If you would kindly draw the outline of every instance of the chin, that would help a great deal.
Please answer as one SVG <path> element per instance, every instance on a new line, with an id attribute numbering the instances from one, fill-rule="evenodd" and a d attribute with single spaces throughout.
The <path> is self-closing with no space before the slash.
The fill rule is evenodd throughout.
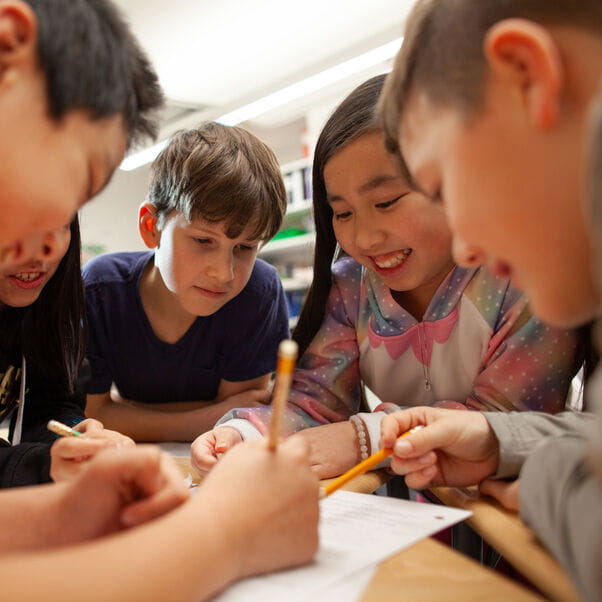
<path id="1" fill-rule="evenodd" d="M 548 298 L 547 302 L 538 303 L 536 298 L 532 298 L 531 305 L 534 314 L 542 321 L 549 325 L 564 328 L 577 328 L 587 323 L 600 314 L 600 307 L 598 299 L 579 300 L 574 297 L 566 300 L 564 303 L 562 297 L 555 297 L 554 303 L 550 303 Z"/>

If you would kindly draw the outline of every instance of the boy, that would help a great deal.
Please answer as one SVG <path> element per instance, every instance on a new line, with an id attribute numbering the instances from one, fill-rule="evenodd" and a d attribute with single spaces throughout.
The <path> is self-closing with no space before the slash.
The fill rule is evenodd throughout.
<path id="1" fill-rule="evenodd" d="M 177 468 L 154 447 L 107 450 L 94 457 L 71 482 L 0 492 L 0 577 L 4 599 L 35 600 L 47 598 L 78 601 L 83 598 L 105 600 L 157 599 L 184 600 L 207 598 L 236 578 L 309 560 L 317 547 L 318 487 L 306 461 L 306 450 L 294 442 L 284 442 L 275 454 L 261 445 L 244 447 L 236 458 L 226 459 L 193 499 L 161 518 L 188 497 Z M 130 141 L 155 129 L 148 112 L 160 105 L 161 97 L 155 74 L 111 3 L 104 0 L 0 0 L 0 155 L 0 244 L 4 257 L 24 261 L 29 255 L 45 254 L 54 241 L 52 232 L 70 221 L 74 211 L 105 184 Z M 78 586 L 64 588 L 65 567 L 78 578 Z M 237 496 L 229 495 L 229 485 L 236 482 Z M 125 529 L 149 521 L 148 525 Z"/>
<path id="2" fill-rule="evenodd" d="M 496 272 L 512 276 L 530 295 L 533 310 L 540 318 L 556 325 L 574 326 L 600 314 L 600 294 L 592 274 L 592 250 L 583 205 L 588 113 L 602 78 L 602 6 L 598 0 L 513 0 L 428 0 L 418 4 L 409 20 L 403 46 L 380 104 L 390 146 L 417 187 L 446 207 L 455 238 L 455 258 L 464 265 L 486 263 Z M 601 483 L 599 450 L 593 462 L 587 441 L 590 427 L 599 428 L 592 414 L 563 413 L 555 416 L 527 413 L 503 415 L 460 413 L 419 408 L 389 416 L 383 425 L 382 445 L 392 447 L 396 435 L 419 423 L 429 426 L 395 444 L 394 470 L 407 476 L 408 486 L 422 488 L 431 483 L 453 485 L 477 483 L 490 476 L 520 476 L 520 483 L 488 483 L 482 490 L 498 495 L 508 506 L 519 506 L 522 516 L 569 571 L 585 599 L 601 599 L 602 586 L 599 562 L 602 543 Z"/>
<path id="3" fill-rule="evenodd" d="M 138 225 L 143 241 L 155 252 L 118 253 L 101 256 L 85 266 L 84 273 L 90 329 L 89 358 L 93 377 L 88 385 L 87 414 L 139 441 L 190 441 L 210 427 L 231 408 L 267 402 L 270 373 L 274 369 L 278 343 L 288 335 L 287 307 L 281 284 L 275 269 L 256 257 L 259 246 L 277 233 L 286 207 L 285 189 L 275 156 L 261 141 L 242 129 L 209 122 L 196 129 L 178 133 L 153 164 L 148 199 L 140 207 Z"/>

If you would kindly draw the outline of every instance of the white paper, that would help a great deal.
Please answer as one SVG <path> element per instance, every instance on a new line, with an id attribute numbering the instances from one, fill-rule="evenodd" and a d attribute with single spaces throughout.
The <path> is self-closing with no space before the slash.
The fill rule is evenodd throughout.
<path id="1" fill-rule="evenodd" d="M 320 534 L 320 546 L 314 562 L 307 566 L 247 579 L 231 586 L 227 591 L 215 598 L 215 602 L 248 602 L 255 599 L 264 602 L 297 602 L 321 599 L 330 587 L 340 587 L 345 578 L 359 573 L 418 541 L 470 516 L 470 512 L 439 505 L 415 502 L 379 496 L 341 491 L 337 491 L 331 496 L 321 501 Z M 364 577 L 362 589 L 355 592 L 355 600 L 361 594 L 366 581 Z"/>

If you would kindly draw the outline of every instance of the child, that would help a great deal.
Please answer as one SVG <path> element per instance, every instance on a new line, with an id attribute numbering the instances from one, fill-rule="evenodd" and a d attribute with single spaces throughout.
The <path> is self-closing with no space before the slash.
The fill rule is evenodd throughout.
<path id="1" fill-rule="evenodd" d="M 576 334 L 548 328 L 530 316 L 526 297 L 511 286 L 507 278 L 493 275 L 484 268 L 466 269 L 454 266 L 451 257 L 451 236 L 442 210 L 403 181 L 385 146 L 374 112 L 385 78 L 379 75 L 360 86 L 337 108 L 324 127 L 317 144 L 314 160 L 314 211 L 317 233 L 314 280 L 294 334 L 305 352 L 295 372 L 288 421 L 288 433 L 319 424 L 335 423 L 302 432 L 311 442 L 312 464 L 321 478 L 338 475 L 377 448 L 384 411 L 360 414 L 363 382 L 384 402 L 377 410 L 394 411 L 401 405 L 429 404 L 452 408 L 502 411 L 536 409 L 554 413 L 563 410 L 570 380 L 575 371 Z M 224 427 L 198 439 L 192 448 L 198 469 L 206 470 L 216 462 L 215 447 L 223 450 L 245 437 L 266 429 L 269 409 L 238 409 L 218 423 Z M 336 241 L 348 255 L 330 268 Z"/>
<path id="2" fill-rule="evenodd" d="M 22 374 L 26 373 L 25 397 L 19 405 L 18 419 L 12 421 L 11 438 L 14 448 L 0 439 L 0 487 L 27 485 L 65 478 L 81 467 L 80 458 L 89 458 L 105 447 L 113 445 L 134 445 L 130 439 L 112 431 L 106 431 L 95 419 L 84 420 L 84 395 L 75 389 L 77 374 L 85 352 L 85 332 L 81 325 L 85 322 L 83 287 L 80 269 L 80 242 L 78 221 L 75 217 L 55 239 L 55 245 L 43 253 L 44 257 L 7 269 L 0 269 L 0 351 L 1 395 L 0 418 L 5 419 L 15 408 L 22 389 Z M 60 439 L 51 446 L 56 437 L 45 427 L 51 418 L 73 426 L 77 424 L 80 432 L 85 432 L 88 438 Z"/>
<path id="3" fill-rule="evenodd" d="M 195 600 L 208 597 L 240 577 L 308 561 L 317 548 L 318 486 L 308 466 L 304 446 L 292 440 L 279 446 L 277 453 L 269 452 L 264 444 L 243 446 L 224 461 L 193 498 L 166 516 L 161 516 L 188 498 L 181 478 L 172 462 L 153 447 L 106 449 L 90 461 L 75 478 L 65 482 L 0 492 L 0 577 L 4 599 L 35 600 L 46 598 L 77 601 L 92 597 L 101 600 Z M 87 201 L 108 179 L 121 160 L 128 141 L 143 133 L 154 133 L 156 124 L 149 112 L 160 106 L 161 98 L 155 74 L 116 11 L 108 0 L 14 0 L 0 3 L 0 156 L 0 207 L 3 213 L 0 248 L 9 250 L 2 261 L 18 257 L 18 264 L 46 251 L 45 245 L 60 227 L 72 219 L 75 207 Z M 81 584 L 65 586 L 65 569 Z M 9 227 L 11 215 L 21 222 L 13 233 Z M 26 206 L 31 215 L 18 218 Z M 231 484 L 236 482 L 236 495 L 231 495 Z"/>
<path id="4" fill-rule="evenodd" d="M 600 110 L 598 106 L 597 145 L 593 166 L 598 178 L 594 207 L 594 247 L 587 226 L 593 220 L 583 208 L 589 109 L 602 81 L 602 5 L 596 0 L 525 1 L 433 0 L 418 3 L 409 19 L 403 45 L 383 96 L 382 109 L 390 146 L 397 151 L 411 180 L 435 201 L 444 203 L 457 238 L 456 255 L 461 264 L 487 263 L 497 271 L 516 277 L 530 296 L 535 313 L 552 323 L 570 327 L 600 315 L 600 169 L 602 153 Z M 477 483 L 488 477 L 521 476 L 515 483 L 489 482 L 482 489 L 495 494 L 509 507 L 519 507 L 523 518 L 571 574 L 584 600 L 600 600 L 602 593 L 600 562 L 602 539 L 600 425 L 595 414 L 566 412 L 553 417 L 531 412 L 520 414 L 462 414 L 420 407 L 387 417 L 383 424 L 383 446 L 391 448 L 397 435 L 420 423 L 428 426 L 396 443 L 392 466 L 413 488 L 436 484 L 457 485 Z M 600 408 L 599 372 L 590 384 L 590 396 Z"/>
<path id="5" fill-rule="evenodd" d="M 263 143 L 243 129 L 208 122 L 197 129 L 178 133 L 153 164 L 148 199 L 139 210 L 139 232 L 151 252 L 107 254 L 87 263 L 84 273 L 90 330 L 89 357 L 92 375 L 88 388 L 87 414 L 139 441 L 188 441 L 210 428 L 230 408 L 268 402 L 267 386 L 274 367 L 278 343 L 289 334 L 285 295 L 275 269 L 256 257 L 259 246 L 277 233 L 286 207 L 285 189 L 275 156 Z"/>

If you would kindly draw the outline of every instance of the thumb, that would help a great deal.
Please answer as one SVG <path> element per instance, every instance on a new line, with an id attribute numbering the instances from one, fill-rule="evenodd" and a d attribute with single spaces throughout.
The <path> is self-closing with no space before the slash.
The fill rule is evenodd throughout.
<path id="1" fill-rule="evenodd" d="M 242 437 L 238 431 L 229 427 L 224 427 L 220 428 L 217 428 L 214 433 L 215 439 L 215 453 L 224 453 L 230 450 L 235 444 L 242 442 Z"/>

